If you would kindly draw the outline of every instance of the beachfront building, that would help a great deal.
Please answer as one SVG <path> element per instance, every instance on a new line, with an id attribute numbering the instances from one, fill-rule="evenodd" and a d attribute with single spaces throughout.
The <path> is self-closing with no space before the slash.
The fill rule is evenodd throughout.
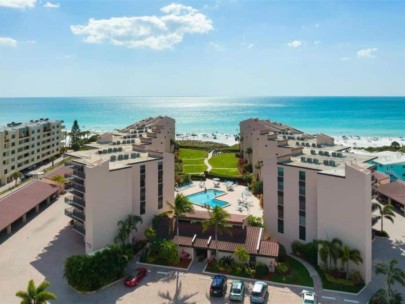
<path id="1" fill-rule="evenodd" d="M 269 121 L 261 122 L 257 119 L 250 119 L 241 123 L 241 133 L 244 137 L 248 136 L 245 144 L 251 147 L 253 161 L 263 161 L 263 166 L 261 170 L 264 186 L 264 220 L 266 232 L 272 239 L 279 242 L 289 249 L 293 241 L 309 242 L 320 239 L 327 239 L 338 238 L 351 248 L 360 250 L 364 263 L 359 265 L 351 265 L 351 269 L 356 269 L 360 271 L 366 283 L 371 280 L 372 272 L 372 250 L 371 246 L 372 236 L 371 217 L 372 173 L 373 165 L 368 163 L 373 157 L 348 152 L 348 148 L 334 144 L 333 138 L 324 134 L 310 135 L 289 126 Z"/>
<path id="2" fill-rule="evenodd" d="M 85 247 L 87 253 L 101 249 L 113 242 L 118 232 L 118 221 L 123 220 L 130 214 L 142 216 L 143 223 L 137 226 L 137 232 L 133 235 L 137 239 L 143 238 L 145 229 L 151 225 L 154 215 L 167 211 L 169 207 L 166 201 L 173 202 L 174 198 L 174 155 L 165 151 L 162 146 L 162 151 L 150 151 L 147 144 L 139 145 L 139 137 L 133 138 L 123 138 L 124 131 L 119 134 L 111 134 L 111 140 L 106 140 L 108 134 L 104 135 L 106 142 L 93 143 L 88 146 L 94 149 L 69 153 L 73 158 L 69 165 L 73 170 L 71 181 L 72 187 L 65 200 L 70 206 L 65 210 L 65 214 L 73 219 L 73 229 L 80 233 L 84 236 Z M 164 134 L 166 132 L 163 126 L 158 133 Z M 174 135 L 174 125 L 170 125 L 172 129 Z"/>
<path id="3" fill-rule="evenodd" d="M 386 174 L 390 176 L 391 181 L 405 181 L 405 154 L 400 152 L 383 151 L 385 152 L 374 153 L 379 157 L 374 160 L 371 163 L 375 164 L 376 170 Z"/>
<path id="4" fill-rule="evenodd" d="M 13 172 L 19 172 L 43 161 L 48 160 L 52 157 L 60 153 L 61 142 L 62 138 L 63 121 L 57 120 L 51 120 L 47 119 L 32 120 L 28 122 L 20 123 L 13 122 L 0 127 L 0 185 L 11 182 Z"/>
<path id="5" fill-rule="evenodd" d="M 98 143 L 110 143 L 114 145 L 127 144 L 131 144 L 135 145 L 137 150 L 145 150 L 157 152 L 165 152 L 172 153 L 174 147 L 175 133 L 175 119 L 165 116 L 160 116 L 153 118 L 148 118 L 135 123 L 121 130 L 119 130 L 102 134 L 98 139 Z"/>

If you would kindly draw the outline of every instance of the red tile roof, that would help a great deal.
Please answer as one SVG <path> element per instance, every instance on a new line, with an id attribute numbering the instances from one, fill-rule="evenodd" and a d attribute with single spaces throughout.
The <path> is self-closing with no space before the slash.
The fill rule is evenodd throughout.
<path id="1" fill-rule="evenodd" d="M 387 175 L 378 171 L 375 171 L 372 173 L 374 178 L 378 181 L 386 179 L 387 179 L 391 178 Z"/>
<path id="2" fill-rule="evenodd" d="M 377 188 L 376 189 L 377 192 L 386 196 L 394 200 L 403 205 L 405 205 L 405 182 L 396 181 L 391 183 L 381 185 Z"/>
<path id="3" fill-rule="evenodd" d="M 0 200 L 0 231 L 4 229 L 11 224 L 17 220 L 29 211 L 34 208 L 43 201 L 58 191 L 58 187 L 50 185 L 37 180 L 20 189 L 1 199 Z"/>

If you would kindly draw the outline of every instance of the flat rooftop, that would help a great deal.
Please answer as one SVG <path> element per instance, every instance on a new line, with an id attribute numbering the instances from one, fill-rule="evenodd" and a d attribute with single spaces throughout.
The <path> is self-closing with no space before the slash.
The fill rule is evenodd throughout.
<path id="1" fill-rule="evenodd" d="M 28 122 L 12 122 L 6 125 L 0 126 L 0 132 L 4 131 L 17 130 L 27 127 L 36 127 L 49 123 L 63 122 L 60 120 L 49 120 L 48 118 L 42 119 L 44 118 L 37 120 L 32 120 Z"/>
<path id="2" fill-rule="evenodd" d="M 388 165 L 400 163 L 405 163 L 405 154 L 400 152 L 397 152 L 386 151 L 382 152 L 374 153 L 375 156 L 378 156 L 378 159 L 375 159 L 374 162 L 383 165 Z"/>
<path id="3" fill-rule="evenodd" d="M 94 149 L 67 153 L 67 155 L 74 157 L 73 161 L 90 167 L 99 165 L 105 162 L 109 162 L 109 169 L 114 170 L 129 167 L 133 164 L 139 163 L 152 160 L 160 159 L 163 157 L 162 154 L 156 152 L 142 151 L 134 151 L 132 145 L 125 145 L 115 146 L 108 144 L 104 145 L 98 144 L 97 144 L 91 146 L 98 146 L 98 149 Z M 100 153 L 106 151 L 115 149 L 121 148 L 121 151 L 114 152 Z M 115 156 L 115 160 L 111 160 L 114 158 Z"/>

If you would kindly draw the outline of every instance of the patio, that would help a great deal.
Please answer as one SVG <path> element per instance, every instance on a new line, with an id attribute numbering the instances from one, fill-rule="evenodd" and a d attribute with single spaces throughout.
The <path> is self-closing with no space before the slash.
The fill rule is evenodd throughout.
<path id="1" fill-rule="evenodd" d="M 222 181 L 208 179 L 204 182 L 194 181 L 190 186 L 185 189 L 179 191 L 178 193 L 181 193 L 187 196 L 200 192 L 211 189 L 219 190 L 225 192 L 225 194 L 221 195 L 218 199 L 225 202 L 229 204 L 223 208 L 231 214 L 235 214 L 250 215 L 261 217 L 263 216 L 263 211 L 260 206 L 259 199 L 249 192 L 247 187 L 245 186 L 234 184 L 230 187 L 229 182 L 228 184 Z M 195 210 L 207 210 L 202 206 L 195 204 L 194 205 Z"/>

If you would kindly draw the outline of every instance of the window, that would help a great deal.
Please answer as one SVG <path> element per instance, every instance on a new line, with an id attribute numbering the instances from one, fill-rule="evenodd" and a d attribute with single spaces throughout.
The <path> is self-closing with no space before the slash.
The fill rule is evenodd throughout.
<path id="1" fill-rule="evenodd" d="M 305 196 L 299 196 L 299 209 L 301 210 L 305 210 L 306 208 L 306 200 Z"/>
<path id="2" fill-rule="evenodd" d="M 284 203 L 284 195 L 282 191 L 278 191 L 278 203 L 279 205 L 283 205 Z"/>
<path id="3" fill-rule="evenodd" d="M 278 205 L 278 218 L 280 219 L 284 219 L 284 206 L 280 205 Z"/>
<path id="4" fill-rule="evenodd" d="M 158 162 L 158 209 L 162 209 L 163 207 L 163 162 Z"/>
<path id="5" fill-rule="evenodd" d="M 299 239 L 305 241 L 306 239 L 306 230 L 304 226 L 300 226 L 299 229 Z"/>
<path id="6" fill-rule="evenodd" d="M 305 174 L 305 171 L 299 171 L 299 180 L 301 181 L 305 181 L 305 176 L 306 178 Z"/>
<path id="7" fill-rule="evenodd" d="M 279 176 L 284 177 L 284 168 L 278 167 L 278 176 L 281 177 Z"/>
<path id="8" fill-rule="evenodd" d="M 278 219 L 278 233 L 282 233 L 283 235 L 284 231 L 284 220 L 280 219 Z"/>
<path id="9" fill-rule="evenodd" d="M 299 213 L 299 225 L 301 226 L 305 226 L 306 222 L 306 212 L 302 210 L 300 210 Z"/>
<path id="10" fill-rule="evenodd" d="M 145 165 L 141 165 L 140 168 L 140 213 L 141 215 L 145 214 L 146 210 L 146 198 L 145 179 L 145 171 L 146 173 Z"/>

